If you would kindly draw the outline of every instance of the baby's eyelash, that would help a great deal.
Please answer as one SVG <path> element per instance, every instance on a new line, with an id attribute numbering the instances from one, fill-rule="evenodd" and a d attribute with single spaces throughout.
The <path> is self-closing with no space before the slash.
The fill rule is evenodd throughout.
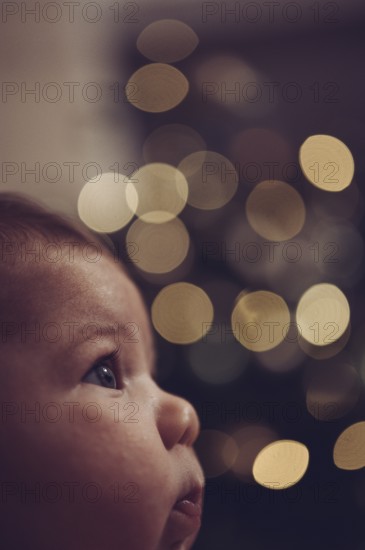
<path id="1" fill-rule="evenodd" d="M 109 364 L 113 371 L 117 381 L 118 387 L 122 388 L 122 383 L 120 371 L 118 367 L 118 357 L 120 350 L 120 345 L 118 345 L 113 351 L 103 356 L 96 360 L 90 370 L 91 370 L 100 365 L 107 362 Z"/>

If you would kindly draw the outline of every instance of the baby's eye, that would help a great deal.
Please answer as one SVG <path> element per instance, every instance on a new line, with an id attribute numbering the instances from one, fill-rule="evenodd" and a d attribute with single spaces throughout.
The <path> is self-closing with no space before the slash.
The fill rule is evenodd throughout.
<path id="1" fill-rule="evenodd" d="M 96 365 L 87 373 L 83 379 L 83 381 L 89 383 L 106 387 L 116 389 L 117 383 L 115 375 L 112 369 L 107 364 L 101 363 Z"/>
<path id="2" fill-rule="evenodd" d="M 97 364 L 84 376 L 83 381 L 89 383 L 103 386 L 103 387 L 115 389 L 117 388 L 117 380 L 114 371 L 110 366 L 107 361 L 102 361 Z"/>

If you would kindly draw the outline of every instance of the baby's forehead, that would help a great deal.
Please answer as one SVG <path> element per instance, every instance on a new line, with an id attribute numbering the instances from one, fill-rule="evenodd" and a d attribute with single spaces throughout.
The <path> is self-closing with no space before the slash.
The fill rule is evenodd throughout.
<path id="1" fill-rule="evenodd" d="M 55 323 L 75 326 L 75 335 L 77 336 L 79 328 L 93 323 L 106 336 L 116 330 L 123 332 L 138 327 L 138 331 L 148 340 L 152 339 L 150 325 L 144 303 L 135 285 L 113 258 L 106 255 L 99 258 L 97 262 L 86 261 L 82 254 L 75 254 L 73 261 L 65 261 L 57 263 L 42 262 L 31 264 L 9 282 L 7 306 L 3 310 L 2 321 L 16 321 L 20 323 Z"/>

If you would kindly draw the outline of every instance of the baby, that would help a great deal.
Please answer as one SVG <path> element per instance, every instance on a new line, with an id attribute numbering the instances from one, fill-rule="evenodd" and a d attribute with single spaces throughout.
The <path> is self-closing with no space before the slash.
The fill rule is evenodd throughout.
<path id="1" fill-rule="evenodd" d="M 1 474 L 0 545 L 3 550 L 183 550 L 191 548 L 200 527 L 203 485 L 203 474 L 192 447 L 199 431 L 199 422 L 194 408 L 182 398 L 165 392 L 154 381 L 154 346 L 150 325 L 142 299 L 134 284 L 112 254 L 97 238 L 78 226 L 20 196 L 2 192 L 0 196 L 0 287 L 1 365 L 0 369 L 1 437 L 0 470 Z"/>

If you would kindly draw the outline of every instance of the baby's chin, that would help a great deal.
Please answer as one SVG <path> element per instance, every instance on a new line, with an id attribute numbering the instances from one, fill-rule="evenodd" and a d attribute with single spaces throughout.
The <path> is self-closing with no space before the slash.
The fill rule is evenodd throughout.
<path id="1" fill-rule="evenodd" d="M 174 512 L 173 512 L 167 523 L 166 527 L 163 534 L 162 541 L 157 550 L 191 550 L 200 530 L 200 519 L 193 523 L 186 522 L 184 518 L 174 517 Z"/>

